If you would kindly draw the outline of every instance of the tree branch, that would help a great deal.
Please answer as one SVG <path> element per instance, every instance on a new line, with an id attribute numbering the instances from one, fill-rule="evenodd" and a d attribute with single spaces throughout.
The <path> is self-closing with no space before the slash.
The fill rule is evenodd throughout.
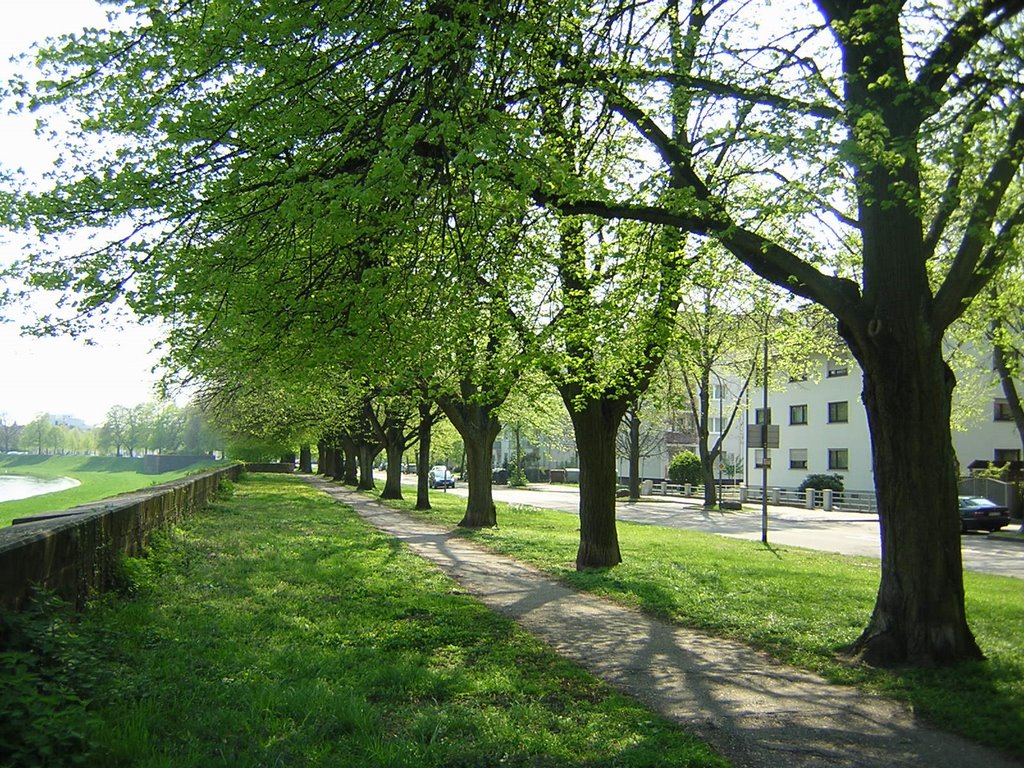
<path id="1" fill-rule="evenodd" d="M 987 280 L 985 272 L 1005 257 L 1004 251 L 1022 214 L 1020 205 L 1004 223 L 995 240 L 982 258 L 983 249 L 999 208 L 1012 181 L 1019 171 L 1024 153 L 1024 108 L 1018 114 L 1009 133 L 1003 150 L 992 164 L 969 216 L 960 245 L 952 265 L 936 295 L 933 307 L 933 317 L 936 327 L 945 328 L 964 311 L 964 301 L 974 297 Z"/>
<path id="2" fill-rule="evenodd" d="M 924 118 L 934 113 L 942 103 L 933 96 L 940 93 L 966 56 L 984 37 L 1024 10 L 1024 0 L 986 0 L 979 6 L 971 7 L 952 25 L 919 72 L 915 84 L 919 93 L 927 100 L 921 105 Z"/>

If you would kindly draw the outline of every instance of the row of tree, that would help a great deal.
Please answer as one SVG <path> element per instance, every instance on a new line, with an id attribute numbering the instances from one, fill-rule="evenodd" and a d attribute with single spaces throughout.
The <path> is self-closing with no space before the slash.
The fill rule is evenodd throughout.
<path id="1" fill-rule="evenodd" d="M 32 287 L 80 291 L 70 314 L 41 317 L 40 331 L 76 330 L 96 312 L 123 300 L 138 313 L 168 320 L 167 363 L 203 384 L 206 406 L 239 431 L 320 442 L 322 459 L 341 455 L 331 473 L 348 478 L 382 448 L 389 458 L 385 496 L 401 492 L 390 470 L 413 440 L 428 460 L 430 427 L 442 412 L 463 436 L 470 490 L 464 525 L 494 525 L 489 461 L 503 406 L 518 386 L 529 396 L 538 375 L 557 390 L 573 424 L 581 471 L 578 568 L 613 566 L 621 559 L 615 527 L 615 436 L 625 412 L 641 398 L 669 351 L 678 347 L 702 354 L 717 342 L 698 327 L 676 337 L 680 302 L 761 318 L 760 338 L 807 301 L 830 319 L 863 372 L 882 530 L 881 582 L 873 614 L 857 645 L 866 660 L 940 664 L 981 655 L 965 618 L 950 418 L 953 377 L 942 352 L 945 332 L 995 277 L 1017 271 L 1024 209 L 1021 5 L 1018 0 L 894 3 L 887 0 L 795 0 L 768 26 L 756 4 L 728 1 L 483 3 L 386 1 L 367 6 L 270 1 L 256 4 L 126 2 L 119 23 L 58 42 L 38 57 L 46 71 L 13 91 L 19 105 L 72 122 L 67 151 L 48 184 L 14 196 L 15 219 L 41 233 L 109 232 L 72 258 L 40 248 L 16 271 Z M 769 289 L 725 265 L 737 261 L 774 287 Z"/>
<path id="2" fill-rule="evenodd" d="M 101 425 L 92 428 L 74 425 L 65 420 L 47 413 L 40 414 L 23 426 L 0 416 L 0 451 L 5 452 L 19 451 L 41 455 L 86 454 L 101 454 L 132 457 L 152 453 L 170 454 L 177 453 L 199 454 L 224 449 L 223 439 L 210 429 L 201 413 L 195 408 L 181 408 L 172 403 L 147 403 L 129 407 L 118 405 L 111 407 Z"/>

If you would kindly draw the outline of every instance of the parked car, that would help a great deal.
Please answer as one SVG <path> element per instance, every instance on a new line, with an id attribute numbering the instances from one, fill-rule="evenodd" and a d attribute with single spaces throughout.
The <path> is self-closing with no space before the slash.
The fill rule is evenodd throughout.
<path id="1" fill-rule="evenodd" d="M 987 498 L 976 496 L 959 496 L 959 508 L 962 533 L 972 530 L 986 530 L 992 532 L 1000 529 L 1009 523 L 1008 507 L 998 505 Z"/>
<path id="2" fill-rule="evenodd" d="M 428 486 L 431 488 L 455 488 L 455 479 L 450 470 L 445 465 L 439 465 L 431 468 L 428 474 Z"/>

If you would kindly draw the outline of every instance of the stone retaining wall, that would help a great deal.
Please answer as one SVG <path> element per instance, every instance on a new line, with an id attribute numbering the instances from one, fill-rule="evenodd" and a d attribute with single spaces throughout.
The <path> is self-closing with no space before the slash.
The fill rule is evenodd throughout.
<path id="1" fill-rule="evenodd" d="M 245 464 L 245 471 L 260 473 L 294 473 L 296 468 L 294 463 L 282 462 L 264 462 L 260 463 L 254 462 L 249 462 Z"/>
<path id="2" fill-rule="evenodd" d="M 139 556 L 154 531 L 204 506 L 216 494 L 222 479 L 237 479 L 243 470 L 241 464 L 232 465 L 64 511 L 18 519 L 14 525 L 0 529 L 0 608 L 17 609 L 22 605 L 34 585 L 45 586 L 76 605 L 81 605 L 90 591 L 109 587 L 117 554 Z"/>

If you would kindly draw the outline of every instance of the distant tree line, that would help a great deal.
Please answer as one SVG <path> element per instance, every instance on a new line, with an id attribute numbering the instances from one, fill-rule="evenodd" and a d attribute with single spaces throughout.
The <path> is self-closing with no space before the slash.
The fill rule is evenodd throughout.
<path id="1" fill-rule="evenodd" d="M 132 457 L 153 453 L 169 454 L 180 453 L 206 453 L 221 448 L 220 440 L 197 409 L 190 407 L 179 407 L 172 403 L 151 402 L 130 407 L 115 405 L 108 411 L 104 423 L 94 427 L 82 427 L 48 413 L 42 413 L 23 426 L 0 414 L 0 452 L 21 452 L 40 455 L 90 454 Z"/>

